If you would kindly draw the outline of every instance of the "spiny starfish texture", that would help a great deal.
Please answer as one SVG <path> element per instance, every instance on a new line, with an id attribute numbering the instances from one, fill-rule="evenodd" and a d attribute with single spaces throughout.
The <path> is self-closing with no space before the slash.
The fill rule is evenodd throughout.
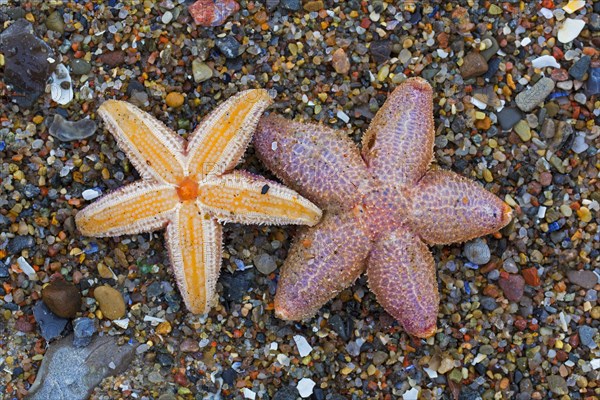
<path id="1" fill-rule="evenodd" d="M 98 112 L 121 147 L 143 179 L 105 196 L 76 215 L 76 223 L 82 234 L 89 236 L 115 236 L 153 231 L 166 227 L 166 241 L 174 273 L 184 301 L 192 313 L 206 313 L 216 300 L 216 285 L 221 262 L 222 228 L 218 221 L 259 224 L 316 224 L 322 213 L 315 205 L 284 186 L 243 171 L 232 171 L 244 153 L 260 116 L 272 101 L 265 90 L 249 90 L 232 97 L 211 113 L 194 131 L 187 142 L 153 117 L 127 102 L 110 100 L 102 104 Z"/>
<path id="2" fill-rule="evenodd" d="M 279 178 L 325 210 L 324 218 L 317 226 L 303 230 L 297 238 L 282 269 L 275 299 L 275 313 L 283 319 L 300 320 L 313 316 L 321 306 L 351 284 L 366 270 L 369 286 L 384 309 L 399 321 L 408 334 L 425 338 L 435 333 L 439 299 L 434 260 L 426 245 L 461 242 L 497 231 L 511 220 L 511 208 L 477 184 L 450 171 L 428 170 L 433 156 L 434 128 L 431 86 L 421 78 L 411 78 L 397 88 L 389 97 L 371 123 L 363 139 L 361 153 L 345 133 L 320 125 L 296 123 L 274 115 L 261 118 L 255 134 L 254 145 L 260 158 Z"/>

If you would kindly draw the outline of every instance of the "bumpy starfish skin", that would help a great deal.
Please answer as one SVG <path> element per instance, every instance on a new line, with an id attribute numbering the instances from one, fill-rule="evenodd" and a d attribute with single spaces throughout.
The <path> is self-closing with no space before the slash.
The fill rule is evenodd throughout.
<path id="1" fill-rule="evenodd" d="M 431 85 L 419 78 L 411 78 L 394 90 L 372 121 L 363 139 L 362 154 L 344 133 L 319 125 L 294 122 L 273 115 L 261 118 L 254 139 L 254 145 L 259 157 L 279 178 L 325 210 L 323 221 L 314 227 L 302 229 L 291 248 L 289 256 L 282 269 L 275 301 L 275 312 L 281 319 L 300 320 L 313 316 L 321 306 L 351 284 L 366 270 L 370 287 L 385 310 L 395 317 L 409 334 L 420 337 L 429 337 L 435 332 L 439 300 L 434 261 L 426 245 L 461 242 L 497 231 L 510 222 L 511 210 L 507 205 L 477 184 L 448 171 L 428 171 L 433 155 L 434 129 Z"/>
<path id="2" fill-rule="evenodd" d="M 265 90 L 249 90 L 232 97 L 206 117 L 186 142 L 156 119 L 129 103 L 111 100 L 103 103 L 98 112 L 143 179 L 110 193 L 78 213 L 76 217 L 77 226 L 84 235 L 100 237 L 142 233 L 166 228 L 166 241 L 174 273 L 186 306 L 193 313 L 206 313 L 216 300 L 216 285 L 221 262 L 222 222 L 265 224 L 316 224 L 322 215 L 316 206 L 293 191 L 279 184 L 242 171 L 231 171 L 243 155 L 261 114 L 272 101 Z"/>

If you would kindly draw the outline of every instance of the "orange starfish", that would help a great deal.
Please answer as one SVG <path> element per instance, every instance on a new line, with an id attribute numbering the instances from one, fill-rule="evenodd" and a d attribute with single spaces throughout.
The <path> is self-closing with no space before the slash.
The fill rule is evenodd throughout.
<path id="1" fill-rule="evenodd" d="M 174 273 L 185 304 L 192 313 L 206 313 L 216 300 L 216 285 L 221 262 L 222 222 L 269 224 L 316 224 L 322 215 L 319 208 L 293 191 L 279 184 L 243 171 L 232 171 L 244 153 L 261 114 L 272 102 L 265 90 L 247 90 L 229 99 L 204 119 L 186 142 L 158 120 L 127 102 L 110 100 L 102 104 L 98 111 L 120 147 L 127 155 L 143 179 L 107 195 L 77 214 L 76 224 L 83 235 L 101 237 L 148 232 L 166 227 L 166 241 Z"/>

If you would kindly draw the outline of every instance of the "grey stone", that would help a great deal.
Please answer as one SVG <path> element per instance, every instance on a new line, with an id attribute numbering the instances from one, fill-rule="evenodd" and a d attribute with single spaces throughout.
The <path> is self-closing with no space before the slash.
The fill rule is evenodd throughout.
<path id="1" fill-rule="evenodd" d="M 69 319 L 59 317 L 52 313 L 43 301 L 38 301 L 33 308 L 33 315 L 40 329 L 43 338 L 48 341 L 59 337 L 63 331 Z"/>
<path id="2" fill-rule="evenodd" d="M 550 391 L 558 395 L 564 395 L 568 394 L 568 388 L 565 379 L 558 375 L 550 375 L 547 380 Z"/>
<path id="3" fill-rule="evenodd" d="M 489 36 L 489 35 L 482 38 L 483 40 L 488 39 L 492 42 L 492 46 L 489 48 L 481 52 L 481 55 L 488 61 L 497 53 L 500 47 L 496 39 L 492 36 Z"/>
<path id="4" fill-rule="evenodd" d="M 300 10 L 301 6 L 301 1 L 299 0 L 282 0 L 282 6 L 287 9 L 292 11 L 296 11 Z"/>
<path id="5" fill-rule="evenodd" d="M 552 92 L 555 86 L 555 82 L 551 78 L 543 77 L 529 89 L 521 92 L 516 96 L 515 101 L 517 105 L 522 111 L 527 112 L 531 111 L 544 101 L 547 96 Z"/>
<path id="6" fill-rule="evenodd" d="M 483 265 L 489 262 L 491 257 L 491 253 L 489 247 L 485 241 L 479 238 L 466 243 L 464 247 L 463 254 L 471 263 L 479 265 Z"/>
<path id="7" fill-rule="evenodd" d="M 586 87 L 586 95 L 589 96 L 600 94 L 600 67 L 596 68 L 592 68 L 590 71 Z"/>
<path id="8" fill-rule="evenodd" d="M 580 286 L 586 289 L 591 289 L 598 283 L 598 278 L 594 272 L 587 270 L 571 270 L 567 272 L 567 277 L 570 282 Z"/>
<path id="9" fill-rule="evenodd" d="M 507 131 L 513 128 L 513 126 L 517 124 L 523 117 L 522 113 L 515 107 L 504 107 L 497 115 L 499 124 L 503 130 Z"/>
<path id="10" fill-rule="evenodd" d="M 287 386 L 283 388 L 278 390 L 273 397 L 273 400 L 295 400 L 299 397 L 299 393 L 297 389 L 291 386 Z"/>
<path id="11" fill-rule="evenodd" d="M 81 119 L 76 121 L 68 121 L 59 114 L 55 114 L 53 119 L 49 127 L 49 133 L 61 141 L 71 141 L 84 139 L 93 135 L 97 129 L 97 125 L 95 121 L 88 118 Z"/>
<path id="12" fill-rule="evenodd" d="M 51 345 L 45 355 L 35 381 L 31 387 L 28 398 L 30 400 L 83 400 L 88 398 L 94 388 L 106 377 L 123 373 L 130 365 L 134 357 L 136 345 L 130 345 L 118 346 L 116 337 L 108 336 L 95 336 L 88 347 L 78 348 L 73 346 L 73 336 L 70 335 Z"/>
<path id="13" fill-rule="evenodd" d="M 75 75 L 81 75 L 88 74 L 91 70 L 91 64 L 88 62 L 82 59 L 76 59 L 71 62 L 70 67 L 71 65 L 71 72 Z"/>
<path id="14" fill-rule="evenodd" d="M 224 36 L 226 37 L 216 39 L 216 45 L 220 51 L 226 58 L 231 59 L 235 58 L 239 56 L 240 47 L 240 43 L 232 36 Z"/>
<path id="15" fill-rule="evenodd" d="M 597 329 L 591 327 L 586 325 L 582 325 L 584 326 L 580 326 L 578 332 L 581 343 L 585 346 L 591 349 L 594 349 L 598 347 L 594 340 L 594 336 L 597 334 Z"/>
<path id="16" fill-rule="evenodd" d="M 94 332 L 95 333 L 96 329 L 94 321 L 89 318 L 83 317 L 75 320 L 73 324 L 74 334 L 73 346 L 78 347 L 83 347 L 87 346 L 91 343 Z"/>
<path id="17" fill-rule="evenodd" d="M 590 56 L 584 55 L 576 62 L 573 65 L 569 70 L 569 73 L 574 79 L 582 81 L 589 68 L 591 60 Z"/>
<path id="18" fill-rule="evenodd" d="M 277 269 L 277 265 L 273 257 L 266 253 L 262 253 L 254 257 L 253 261 L 258 271 L 265 275 L 268 275 L 273 272 Z"/>

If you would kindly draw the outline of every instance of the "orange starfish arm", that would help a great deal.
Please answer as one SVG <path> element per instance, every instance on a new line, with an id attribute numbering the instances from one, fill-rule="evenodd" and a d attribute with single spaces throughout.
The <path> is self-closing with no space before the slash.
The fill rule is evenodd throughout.
<path id="1" fill-rule="evenodd" d="M 275 300 L 275 313 L 280 318 L 288 320 L 300 320 L 311 317 L 328 301 L 334 297 L 342 290 L 351 285 L 364 272 L 366 259 L 371 246 L 367 231 L 351 213 L 335 214 L 327 213 L 317 227 L 303 229 L 293 244 L 286 261 L 282 268 Z"/>
<path id="2" fill-rule="evenodd" d="M 108 194 L 76 214 L 75 220 L 78 228 L 83 235 L 99 237 L 108 236 L 117 236 L 127 234 L 134 234 L 153 231 L 165 227 L 172 212 L 179 202 L 176 191 L 172 186 L 144 181 L 138 181 Z"/>
<path id="3" fill-rule="evenodd" d="M 272 101 L 266 90 L 260 89 L 255 89 L 241 92 L 227 100 L 204 119 L 192 134 L 187 147 L 189 153 L 187 159 L 187 168 L 190 175 L 219 175 L 234 168 L 246 150 L 260 116 Z"/>
<path id="4" fill-rule="evenodd" d="M 198 199 L 200 206 L 222 221 L 249 224 L 298 224 L 315 225 L 321 217 L 321 212 L 319 208 L 292 190 L 284 186 L 261 177 L 239 171 L 214 178 L 208 178 L 202 182 L 198 190 Z"/>
<path id="5" fill-rule="evenodd" d="M 201 212 L 194 202 L 184 202 L 178 208 L 172 221 L 167 227 L 166 236 L 173 271 L 185 304 L 192 313 L 197 314 L 207 313 L 216 300 L 216 285 L 219 274 L 221 259 L 221 251 L 222 229 L 216 220 Z"/>
<path id="6" fill-rule="evenodd" d="M 363 138 L 362 154 L 372 173 L 384 182 L 394 185 L 409 185 L 413 184 L 424 175 L 433 157 L 433 149 L 435 134 L 434 129 L 432 95 L 432 88 L 426 81 L 420 78 L 410 78 L 395 89 L 373 119 Z"/>
<path id="7" fill-rule="evenodd" d="M 426 245 L 406 228 L 402 227 L 378 239 L 369 257 L 367 271 L 369 286 L 376 296 L 378 301 L 388 313 L 398 320 L 406 332 L 414 336 L 426 338 L 432 335 L 435 331 L 439 300 L 434 260 Z"/>
<path id="8" fill-rule="evenodd" d="M 419 234 L 422 239 L 431 244 L 445 244 L 462 242 L 498 231 L 510 222 L 512 215 L 510 207 L 493 194 L 487 191 L 480 185 L 450 171 L 429 171 L 411 191 L 411 201 L 412 207 L 409 213 L 410 224 L 413 231 Z"/>
<path id="9" fill-rule="evenodd" d="M 158 182 L 176 184 L 184 175 L 184 141 L 171 130 L 155 118 L 131 104 L 123 101 L 109 100 L 100 105 L 98 113 L 103 119 L 109 131 L 113 134 L 119 146 L 127 155 L 133 165 L 144 179 L 153 179 Z"/>

